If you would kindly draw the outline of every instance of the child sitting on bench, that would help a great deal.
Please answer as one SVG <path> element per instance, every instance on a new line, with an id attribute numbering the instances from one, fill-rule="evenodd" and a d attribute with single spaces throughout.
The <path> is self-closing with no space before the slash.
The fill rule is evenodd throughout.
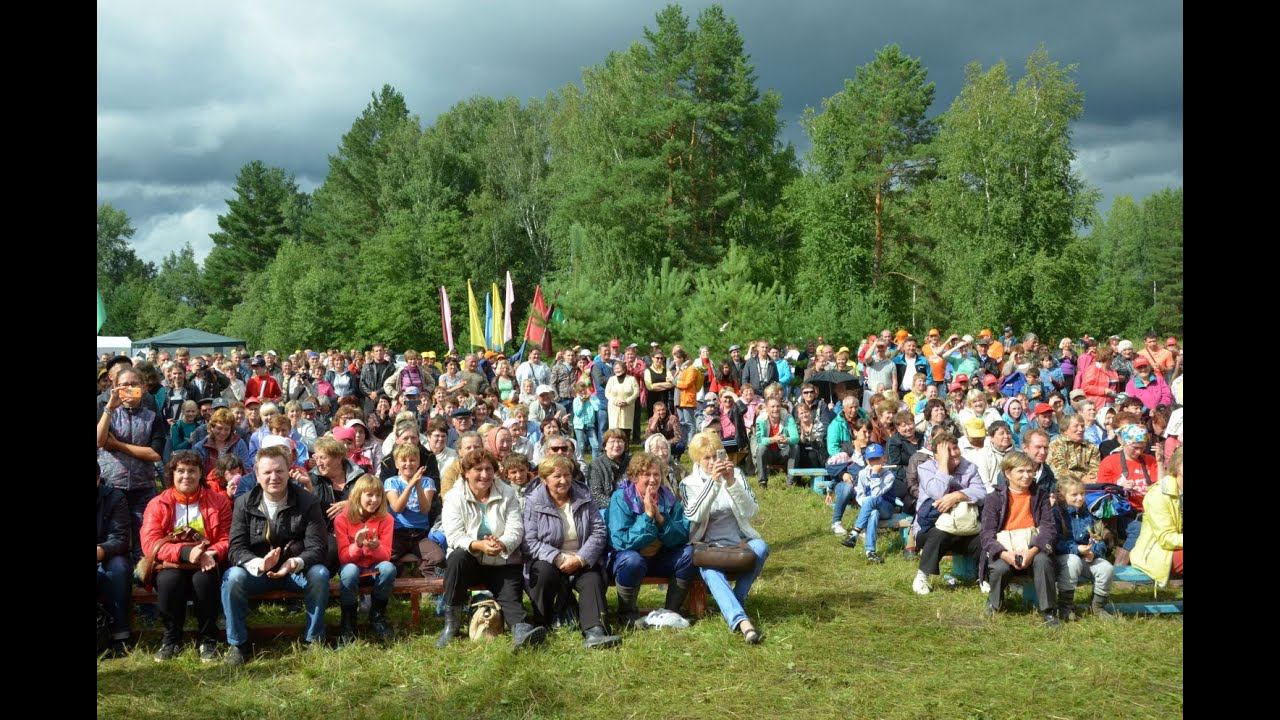
<path id="1" fill-rule="evenodd" d="M 867 535 L 865 547 L 868 562 L 879 564 L 884 562 L 876 551 L 876 535 L 878 522 L 882 518 L 892 518 L 894 511 L 894 472 L 885 468 L 885 449 L 880 445 L 872 442 L 863 453 L 868 464 L 858 474 L 855 484 L 855 493 L 860 509 L 853 528 L 842 544 L 851 548 L 856 547 L 859 535 L 865 529 Z"/>
<path id="2" fill-rule="evenodd" d="M 1112 584 L 1114 568 L 1107 559 L 1108 547 L 1102 536 L 1094 529 L 1102 523 L 1096 522 L 1085 502 L 1085 486 L 1079 479 L 1058 478 L 1057 490 L 1061 498 L 1055 509 L 1058 533 L 1054 559 L 1057 571 L 1058 594 L 1057 599 L 1059 618 L 1063 621 L 1069 620 L 1072 613 L 1076 586 L 1080 578 L 1092 579 L 1094 584 L 1091 610 L 1097 618 L 1112 619 L 1111 615 L 1105 608 Z"/>

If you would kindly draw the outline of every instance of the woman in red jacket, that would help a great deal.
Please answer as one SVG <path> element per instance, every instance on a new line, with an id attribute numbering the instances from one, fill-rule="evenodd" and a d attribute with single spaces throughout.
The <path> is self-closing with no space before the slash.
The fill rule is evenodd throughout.
<path id="1" fill-rule="evenodd" d="M 394 518 L 387 512 L 387 503 L 382 482 L 372 475 L 364 474 L 356 480 L 348 496 L 347 510 L 336 517 L 334 526 L 339 560 L 341 622 L 338 643 L 345 644 L 355 640 L 358 603 L 358 588 L 362 579 L 369 578 L 373 584 L 372 599 L 369 614 L 369 623 L 378 640 L 385 640 L 391 635 L 385 612 L 397 573 L 396 566 L 390 561 L 393 545 Z"/>
<path id="2" fill-rule="evenodd" d="M 1109 346 L 1104 346 L 1098 350 L 1093 362 L 1078 370 L 1080 376 L 1077 388 L 1084 390 L 1087 398 L 1099 409 L 1106 405 L 1112 404 L 1118 391 L 1118 374 L 1110 368 L 1114 352 Z"/>
<path id="3" fill-rule="evenodd" d="M 199 654 L 202 661 L 210 662 L 217 659 L 218 617 L 220 613 L 221 568 L 228 555 L 232 505 L 226 494 L 206 486 L 200 455 L 188 450 L 174 453 L 166 468 L 166 490 L 151 500 L 145 510 L 140 540 L 144 553 L 154 553 L 157 570 L 154 583 L 158 599 L 158 609 L 165 626 L 160 650 L 155 656 L 156 661 L 168 660 L 179 654 L 188 600 L 193 600 L 198 622 Z"/>

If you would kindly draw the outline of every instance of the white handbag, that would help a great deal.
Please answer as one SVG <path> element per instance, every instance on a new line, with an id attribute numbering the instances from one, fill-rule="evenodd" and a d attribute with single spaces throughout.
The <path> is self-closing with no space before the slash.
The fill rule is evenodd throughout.
<path id="1" fill-rule="evenodd" d="M 969 501 L 961 501 L 950 510 L 940 514 L 935 524 L 937 528 L 952 535 L 961 536 L 970 536 L 978 534 L 980 530 L 979 511 L 976 503 Z"/>

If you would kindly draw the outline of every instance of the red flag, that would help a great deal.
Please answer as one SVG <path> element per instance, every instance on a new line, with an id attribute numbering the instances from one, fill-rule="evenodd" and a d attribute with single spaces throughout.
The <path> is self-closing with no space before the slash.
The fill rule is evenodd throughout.
<path id="1" fill-rule="evenodd" d="M 552 353 L 550 332 L 546 325 L 550 314 L 550 310 L 545 301 L 540 285 L 536 285 L 532 308 L 523 338 L 539 346 L 544 355 Z"/>

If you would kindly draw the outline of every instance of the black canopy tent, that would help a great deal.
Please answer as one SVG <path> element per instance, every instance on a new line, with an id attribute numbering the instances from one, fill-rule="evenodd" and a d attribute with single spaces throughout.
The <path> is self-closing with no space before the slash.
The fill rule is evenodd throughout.
<path id="1" fill-rule="evenodd" d="M 245 344 L 243 340 L 189 328 L 185 328 L 161 335 L 133 341 L 131 352 L 153 348 L 162 349 L 171 349 L 179 347 L 186 347 L 194 354 L 201 354 L 211 352 L 221 352 L 226 353 Z"/>

